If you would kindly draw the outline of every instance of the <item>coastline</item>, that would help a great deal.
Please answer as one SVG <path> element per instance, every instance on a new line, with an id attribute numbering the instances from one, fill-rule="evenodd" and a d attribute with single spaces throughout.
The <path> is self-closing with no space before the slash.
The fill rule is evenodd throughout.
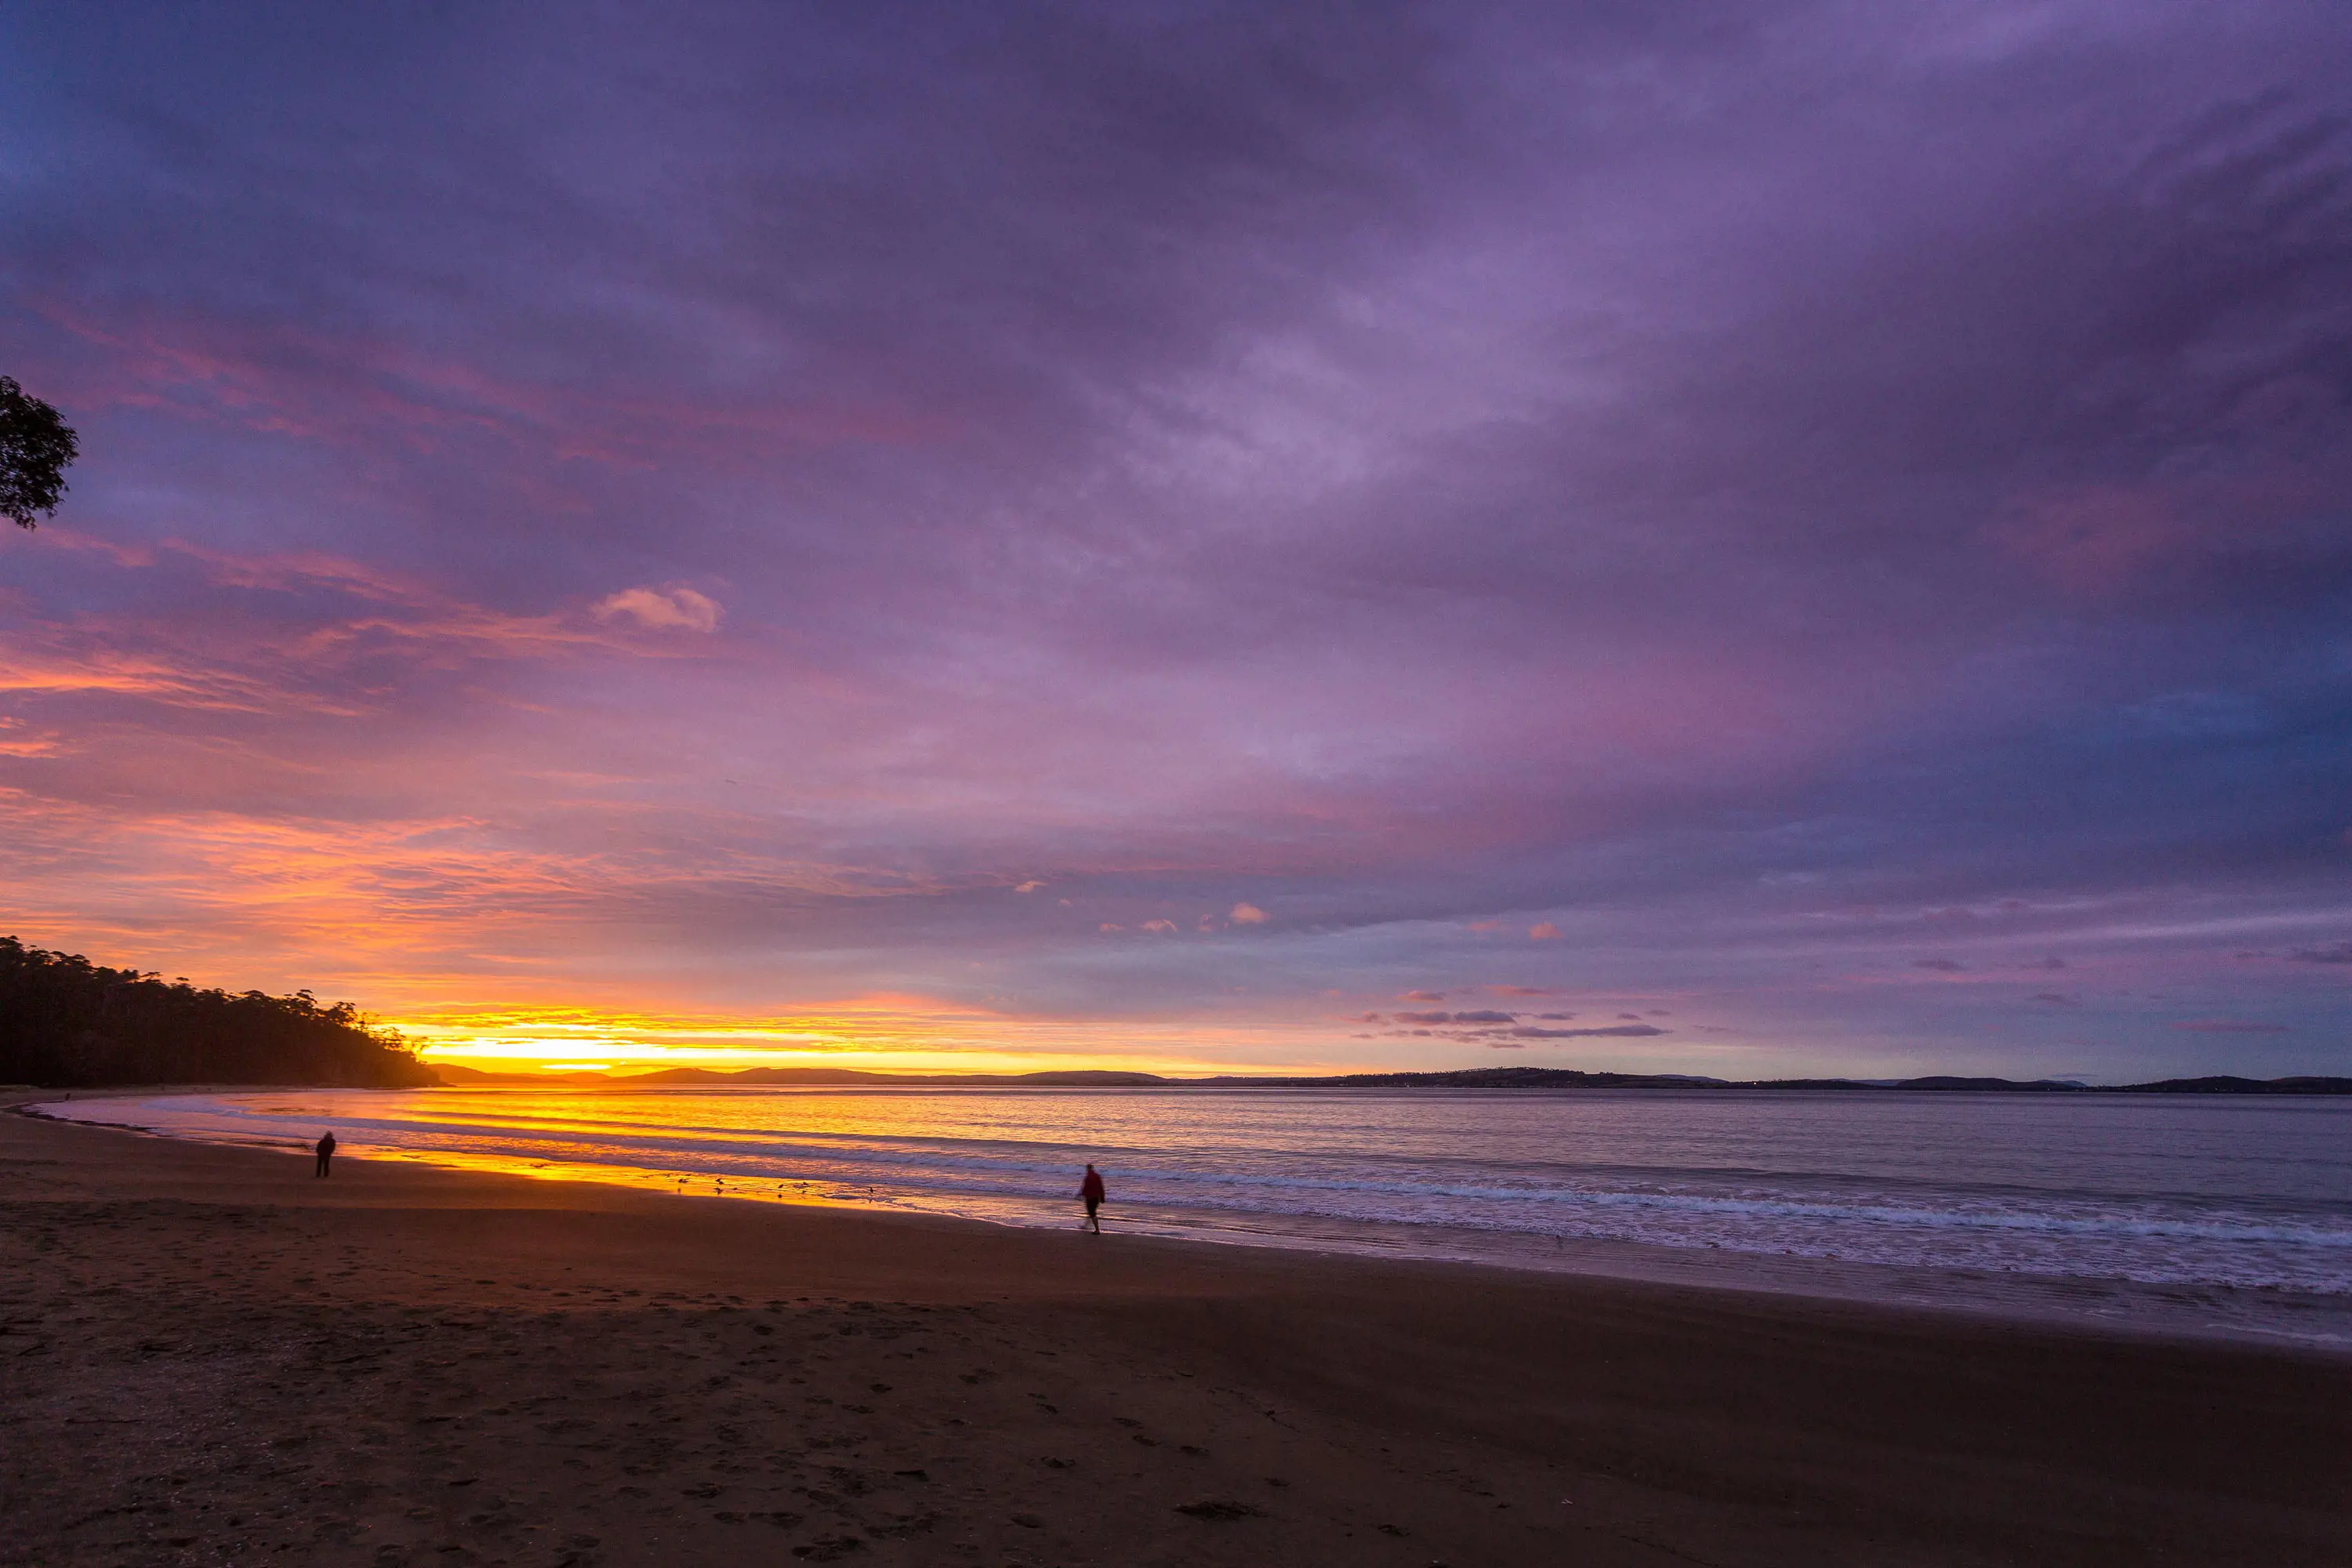
<path id="1" fill-rule="evenodd" d="M 1131 1185 L 1114 1207 L 1124 1235 L 1192 1245 L 1577 1277 L 1895 1309 L 1983 1323 L 2030 1325 L 2143 1338 L 2291 1346 L 2321 1354 L 2352 1356 L 2352 1296 L 2341 1290 L 2185 1276 L 2129 1277 L 2091 1268 L 1890 1259 L 1851 1252 L 1780 1249 L 1770 1238 L 1665 1244 L 1634 1235 L 1549 1236 L 1439 1223 L 1382 1224 L 1338 1216 L 1180 1207 L 1136 1199 Z M 862 1176 L 790 1184 L 724 1158 L 702 1165 L 675 1150 L 655 1154 L 658 1164 L 613 1160 L 613 1151 L 551 1145 L 530 1153 L 362 1143 L 346 1153 L 446 1171 L 511 1174 L 534 1183 L 588 1182 L 672 1198 L 685 1193 L 769 1206 L 778 1202 L 870 1215 L 931 1215 L 1018 1230 L 1061 1229 L 1062 1207 L 1033 1199 L 984 1201 L 915 1186 L 861 1186 Z M 83 1100 L 182 1100 L 328 1093 L 349 1099 L 415 1094 L 415 1090 L 190 1085 L 77 1091 Z M 175 1120 L 167 1111 L 155 1120 L 94 1124 L 228 1147 L 287 1150 L 308 1147 L 299 1138 Z M 73 1114 L 51 1093 L 0 1091 L 0 1102 L 28 1115 Z M 313 1107 L 317 1118 L 372 1115 L 362 1108 Z M 658 1091 L 688 1097 L 729 1091 L 697 1085 Z M 806 1091 L 825 1097 L 843 1091 L 822 1086 Z"/>
<path id="2" fill-rule="evenodd" d="M 298 1157 L 12 1116 L 0 1117 L 8 1320 L 3 1563 L 216 1562 L 237 1542 L 331 1563 L 718 1563 L 752 1554 L 879 1562 L 1873 1563 L 2342 1562 L 2352 1539 L 2352 1363 L 2284 1349 L 2178 1342 L 1719 1289 L 1063 1232 L 661 1194 L 353 1160 L 320 1184 Z"/>

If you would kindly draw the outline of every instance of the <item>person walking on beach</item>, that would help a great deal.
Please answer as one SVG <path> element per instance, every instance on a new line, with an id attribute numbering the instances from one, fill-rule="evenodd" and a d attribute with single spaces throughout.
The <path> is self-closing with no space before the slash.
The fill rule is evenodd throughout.
<path id="1" fill-rule="evenodd" d="M 324 1134 L 315 1146 L 316 1161 L 315 1178 L 324 1178 L 331 1176 L 331 1163 L 336 1145 L 334 1135 L 331 1131 Z"/>
<path id="2" fill-rule="evenodd" d="M 1084 1203 L 1086 1214 L 1086 1225 L 1096 1234 L 1101 1234 L 1098 1211 L 1107 1195 L 1104 1181 L 1093 1164 L 1088 1163 L 1078 1194 Z"/>

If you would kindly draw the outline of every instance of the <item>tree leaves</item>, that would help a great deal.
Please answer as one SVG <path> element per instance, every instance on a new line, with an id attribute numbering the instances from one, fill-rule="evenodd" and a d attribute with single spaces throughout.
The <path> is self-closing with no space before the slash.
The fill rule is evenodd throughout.
<path id="1" fill-rule="evenodd" d="M 26 530 L 36 528 L 35 512 L 53 515 L 58 501 L 68 489 L 62 475 L 79 453 L 78 437 L 51 405 L 25 393 L 15 379 L 0 375 L 0 512 Z"/>

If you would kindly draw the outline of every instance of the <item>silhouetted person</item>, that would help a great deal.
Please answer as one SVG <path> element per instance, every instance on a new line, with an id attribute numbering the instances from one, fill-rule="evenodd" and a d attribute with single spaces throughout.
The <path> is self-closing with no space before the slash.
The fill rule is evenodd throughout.
<path id="1" fill-rule="evenodd" d="M 330 1131 L 315 1144 L 316 1163 L 315 1176 L 320 1178 L 329 1177 L 331 1173 L 331 1164 L 337 1141 Z"/>
<path id="2" fill-rule="evenodd" d="M 1084 1203 L 1086 1213 L 1086 1224 L 1097 1234 L 1100 1234 L 1098 1211 L 1107 1195 L 1104 1181 L 1095 1166 L 1088 1163 L 1078 1194 Z"/>

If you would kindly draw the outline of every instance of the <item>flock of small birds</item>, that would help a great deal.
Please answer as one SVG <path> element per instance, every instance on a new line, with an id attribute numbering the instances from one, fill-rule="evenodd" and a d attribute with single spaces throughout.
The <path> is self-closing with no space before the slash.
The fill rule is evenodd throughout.
<path id="1" fill-rule="evenodd" d="M 814 1184 L 806 1181 L 778 1181 L 774 1184 L 772 1195 L 782 1199 L 794 1194 L 806 1195 L 814 1189 Z M 674 1172 L 667 1178 L 682 1194 L 694 1184 L 707 1178 L 690 1173 Z M 837 1187 L 829 1194 L 836 1197 L 861 1196 L 870 1200 L 875 1198 L 878 1190 L 877 1186 L 868 1184 L 860 1193 L 853 1189 Z M 732 1191 L 738 1195 L 761 1195 L 766 1184 L 750 1181 L 739 1181 Z M 707 1177 L 715 1194 L 725 1195 L 730 1191 L 725 1177 Z"/>

